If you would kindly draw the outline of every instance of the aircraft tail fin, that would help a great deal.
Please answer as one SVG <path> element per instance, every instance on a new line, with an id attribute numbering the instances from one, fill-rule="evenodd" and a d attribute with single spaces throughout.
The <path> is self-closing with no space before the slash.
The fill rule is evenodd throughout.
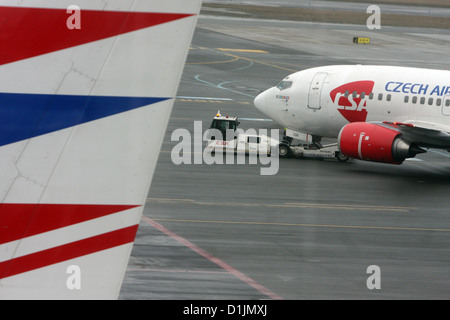
<path id="1" fill-rule="evenodd" d="M 0 21 L 0 156 L 0 289 L 0 299 L 114 299 L 118 296 L 165 132 L 201 5 L 201 0 L 175 0 L 159 1 L 137 0 L 78 0 L 75 7 L 67 0 L 26 0 L 20 1 L 0 0 L 0 17 L 8 17 Z"/>

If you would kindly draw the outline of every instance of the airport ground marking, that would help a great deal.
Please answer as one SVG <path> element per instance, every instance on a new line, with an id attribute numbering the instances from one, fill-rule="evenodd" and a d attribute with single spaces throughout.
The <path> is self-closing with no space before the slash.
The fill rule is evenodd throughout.
<path id="1" fill-rule="evenodd" d="M 232 58 L 232 59 L 224 61 L 203 62 L 187 63 L 185 64 L 190 65 L 215 64 L 225 63 L 229 63 L 237 61 L 240 59 L 250 61 L 254 63 L 262 64 L 265 65 L 279 69 L 288 71 L 293 72 L 297 72 L 298 70 L 291 69 L 283 67 L 277 65 L 262 61 L 240 56 L 234 54 L 228 53 L 226 52 L 258 52 L 258 50 L 238 49 L 229 49 L 219 48 L 215 49 L 211 48 L 200 47 L 197 49 L 207 50 L 211 50 L 216 52 L 221 53 Z M 260 53 L 268 53 L 264 51 L 263 51 Z"/>
<path id="2" fill-rule="evenodd" d="M 216 49 L 225 52 L 236 52 L 253 53 L 268 53 L 267 51 L 259 50 L 245 49 L 241 49 L 223 48 L 218 48 Z"/>
<path id="3" fill-rule="evenodd" d="M 295 205 L 304 206 L 321 207 L 319 208 L 325 207 L 349 209 L 352 210 L 352 209 L 371 210 L 391 210 L 408 211 L 420 209 L 416 207 L 412 207 L 390 206 L 380 206 L 362 205 L 340 204 L 326 204 L 304 203 L 284 203 L 287 205 Z"/>
<path id="4" fill-rule="evenodd" d="M 194 102 L 201 103 L 220 104 L 251 104 L 248 102 L 234 102 L 233 100 L 213 99 L 206 99 L 198 98 L 200 99 L 181 98 L 177 98 L 177 102 Z"/>
<path id="5" fill-rule="evenodd" d="M 229 53 L 224 52 L 219 49 L 205 48 L 198 48 L 205 50 L 211 50 L 217 53 L 223 54 L 223 55 L 231 57 L 232 59 L 224 61 L 203 62 L 185 63 L 188 64 L 196 65 L 209 64 L 218 64 L 231 63 L 240 60 L 244 60 L 249 62 L 249 64 L 245 66 L 230 70 L 227 70 L 227 72 L 239 71 L 244 69 L 251 68 L 255 62 L 256 63 L 261 64 L 280 69 L 292 72 L 296 72 L 297 70 L 290 69 L 278 66 L 273 64 L 239 56 Z M 217 85 L 211 82 L 199 78 L 204 74 L 197 74 L 194 79 L 208 86 L 211 86 L 215 88 L 226 90 L 232 92 L 249 97 L 253 99 L 256 96 L 239 91 L 224 87 L 222 86 L 232 82 L 224 82 Z M 203 102 L 201 101 L 195 101 L 198 102 Z"/>
<path id="6" fill-rule="evenodd" d="M 279 69 L 288 71 L 293 72 L 298 72 L 298 70 L 291 69 L 283 67 L 273 64 L 262 61 L 257 60 L 245 57 L 243 57 L 227 53 L 228 56 L 238 58 L 256 63 L 265 65 Z"/>
<path id="7" fill-rule="evenodd" d="M 155 218 L 154 221 L 176 222 L 197 223 L 231 224 L 254 225 L 265 225 L 295 227 L 309 227 L 332 228 L 362 229 L 392 230 L 403 231 L 421 231 L 444 232 L 450 232 L 450 229 L 428 228 L 404 227 L 396 227 L 378 226 L 338 225 L 316 224 L 309 224 L 287 223 L 266 222 L 250 221 L 237 221 L 215 220 L 203 220 L 175 219 L 161 219 Z"/>
<path id="8" fill-rule="evenodd" d="M 184 96 L 178 96 L 175 98 L 179 99 L 183 99 L 198 100 L 206 100 L 223 101 L 233 101 L 233 99 L 229 98 L 224 98 L 206 97 L 202 97 Z"/>
<path id="9" fill-rule="evenodd" d="M 151 272 L 172 273 L 188 273 L 209 274 L 229 274 L 230 273 L 224 270 L 222 271 L 200 270 L 182 269 L 167 269 L 147 268 L 142 268 L 130 267 L 132 268 L 127 268 L 127 271 L 136 272 Z"/>
<path id="10" fill-rule="evenodd" d="M 153 219 L 143 216 L 142 220 L 153 227 L 174 239 L 208 260 L 212 262 L 236 277 L 247 284 L 266 296 L 270 298 L 275 300 L 279 300 L 283 299 L 282 297 L 263 286 L 254 280 L 228 264 L 222 260 L 218 258 L 213 256 L 207 252 L 186 239 L 174 233 L 168 229 L 157 222 Z"/>
<path id="11" fill-rule="evenodd" d="M 450 158 L 450 154 L 446 154 L 442 152 L 435 150 L 430 149 L 429 151 L 433 152 L 434 153 L 445 157 Z"/>
<path id="12" fill-rule="evenodd" d="M 235 207 L 239 206 L 248 207 L 259 207 L 302 208 L 332 209 L 350 210 L 383 211 L 408 212 L 419 209 L 415 207 L 407 207 L 385 206 L 356 205 L 348 204 L 328 204 L 306 203 L 290 203 L 276 204 L 254 203 L 236 203 L 232 202 L 228 203 L 218 202 L 198 201 L 191 199 L 186 199 L 185 203 L 200 205 L 217 206 L 231 206 Z M 149 198 L 146 200 L 150 202 L 154 201 L 158 202 L 171 203 L 179 201 L 175 199 L 163 198 Z"/>
<path id="13" fill-rule="evenodd" d="M 232 59 L 224 61 L 220 61 L 204 62 L 193 62 L 185 63 L 188 65 L 197 65 L 214 64 L 230 63 L 233 62 L 237 61 L 240 59 L 237 57 L 235 57 Z"/>

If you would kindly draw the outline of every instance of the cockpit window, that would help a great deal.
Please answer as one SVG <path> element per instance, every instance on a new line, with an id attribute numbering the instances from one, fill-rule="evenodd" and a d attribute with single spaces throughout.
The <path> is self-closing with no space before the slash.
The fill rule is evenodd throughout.
<path id="1" fill-rule="evenodd" d="M 291 81 L 284 81 L 284 80 L 280 82 L 277 86 L 278 89 L 283 90 L 289 89 L 292 86 L 293 82 Z"/>

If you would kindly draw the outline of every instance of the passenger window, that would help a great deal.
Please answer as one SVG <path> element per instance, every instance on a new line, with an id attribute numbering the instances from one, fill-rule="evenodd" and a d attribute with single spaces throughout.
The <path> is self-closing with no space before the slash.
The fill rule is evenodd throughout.
<path id="1" fill-rule="evenodd" d="M 436 105 L 439 106 L 441 106 L 442 100 L 443 99 L 439 98 L 436 100 Z"/>
<path id="2" fill-rule="evenodd" d="M 391 101 L 391 94 L 388 94 L 387 97 L 387 101 Z"/>
<path id="3" fill-rule="evenodd" d="M 434 98 L 433 100 L 433 98 L 429 98 L 428 103 L 430 106 L 433 105 Z"/>
<path id="4" fill-rule="evenodd" d="M 381 92 L 378 96 L 378 100 L 380 100 L 380 102 L 383 98 L 383 94 Z"/>
<path id="5" fill-rule="evenodd" d="M 349 90 L 346 90 L 344 94 L 345 97 L 347 98 L 349 95 Z"/>
<path id="6" fill-rule="evenodd" d="M 421 97 L 420 102 L 420 104 L 424 104 L 425 102 L 425 97 Z"/>
<path id="7" fill-rule="evenodd" d="M 374 96 L 374 93 L 370 93 L 369 95 L 369 99 L 372 100 Z"/>
<path id="8" fill-rule="evenodd" d="M 407 103 L 408 103 L 409 99 L 409 96 L 405 96 L 404 98 L 404 102 Z"/>
<path id="9" fill-rule="evenodd" d="M 366 94 L 364 93 L 366 92 L 362 92 L 360 97 L 362 98 L 360 99 L 364 99 Z"/>
<path id="10" fill-rule="evenodd" d="M 450 107 L 450 99 L 448 99 L 447 101 L 446 99 L 445 105 L 446 107 Z"/>

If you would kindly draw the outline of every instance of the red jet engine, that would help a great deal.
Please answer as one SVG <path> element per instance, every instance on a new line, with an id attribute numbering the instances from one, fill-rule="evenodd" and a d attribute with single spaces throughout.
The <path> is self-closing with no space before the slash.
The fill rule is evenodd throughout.
<path id="1" fill-rule="evenodd" d="M 408 141 L 403 138 L 401 132 L 398 131 L 398 126 L 392 125 L 377 124 L 361 122 L 356 122 L 348 124 L 342 128 L 339 134 L 338 140 L 340 152 L 345 155 L 353 158 L 370 161 L 394 164 L 401 164 L 407 158 L 415 157 L 417 154 L 426 152 L 415 144 Z"/>

